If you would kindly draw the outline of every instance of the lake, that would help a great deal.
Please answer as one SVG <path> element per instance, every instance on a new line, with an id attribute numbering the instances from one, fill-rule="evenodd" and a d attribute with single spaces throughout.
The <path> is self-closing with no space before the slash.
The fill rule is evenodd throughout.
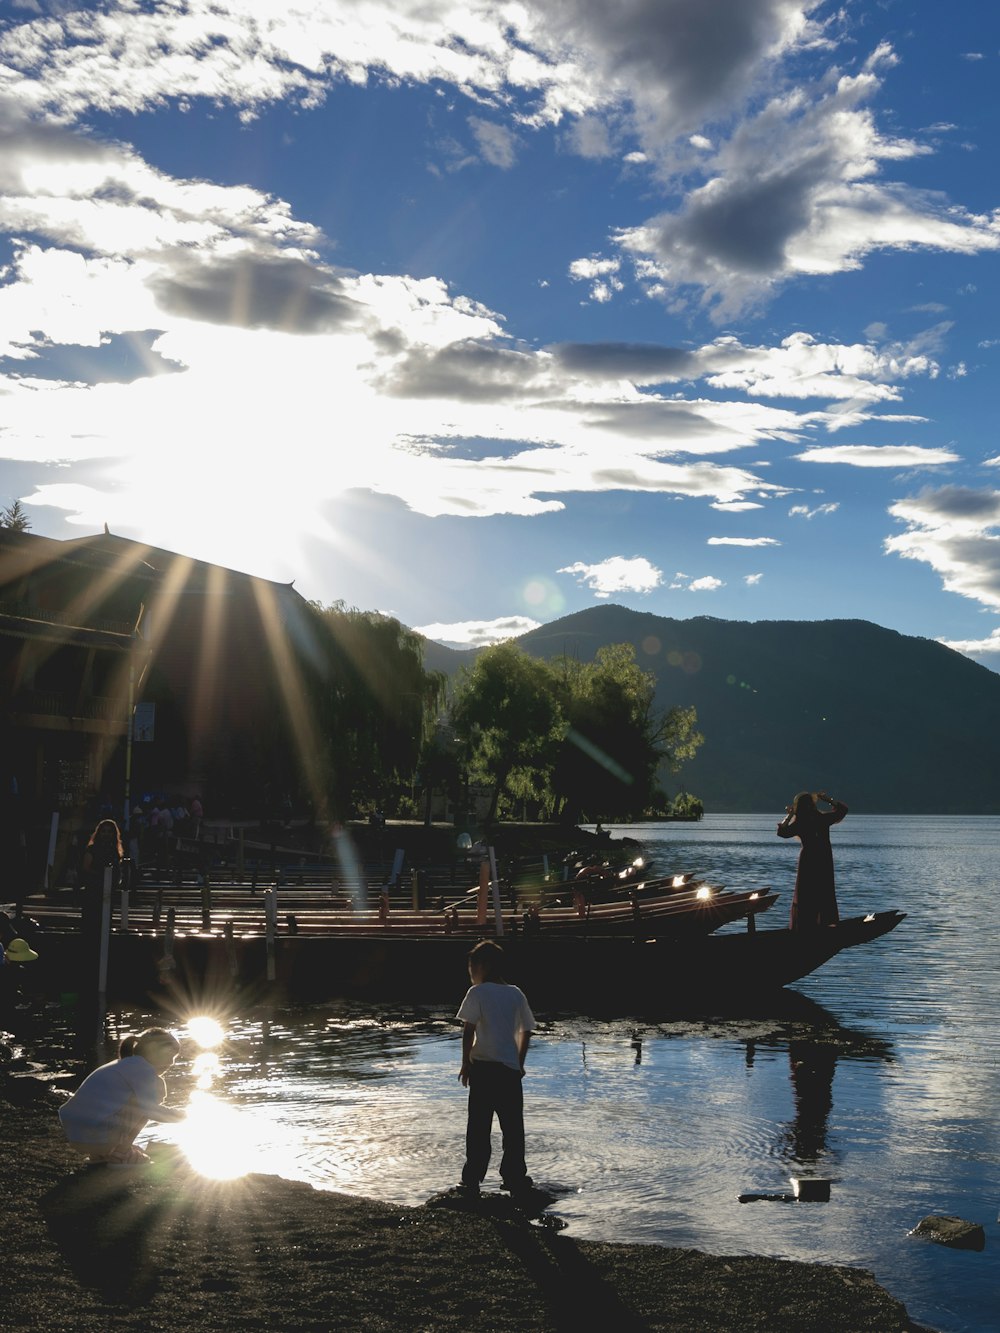
<path id="1" fill-rule="evenodd" d="M 567 1013 L 542 1012 L 525 1082 L 529 1169 L 537 1183 L 559 1195 L 553 1211 L 576 1237 L 691 1247 L 714 1253 L 751 1253 L 864 1266 L 922 1322 L 946 1333 L 997 1331 L 1000 1182 L 1000 997 L 996 983 L 1000 931 L 990 911 L 997 897 L 1000 818 L 850 816 L 832 831 L 841 911 L 845 916 L 895 906 L 909 915 L 892 935 L 839 956 L 781 997 L 743 1016 L 647 1015 L 607 1022 Z M 203 1051 L 190 1040 L 170 1079 L 172 1100 L 193 1099 L 191 1158 L 208 1173 L 271 1170 L 327 1188 L 413 1205 L 457 1181 L 463 1156 L 465 1094 L 457 1081 L 461 1041 L 448 1011 L 338 1003 L 298 1011 L 228 1018 L 224 1033 L 202 1034 Z M 691 870 L 730 887 L 772 887 L 781 893 L 769 924 L 784 925 L 791 897 L 798 845 L 775 838 L 776 817 L 713 815 L 696 824 L 652 824 L 611 831 L 643 840 L 661 873 Z M 952 1251 L 906 1234 L 928 1213 L 953 1214 L 986 1225 L 986 1252 Z M 831 1178 L 831 1198 L 825 1203 L 738 1202 L 741 1192 L 784 1193 L 799 1174 Z"/>

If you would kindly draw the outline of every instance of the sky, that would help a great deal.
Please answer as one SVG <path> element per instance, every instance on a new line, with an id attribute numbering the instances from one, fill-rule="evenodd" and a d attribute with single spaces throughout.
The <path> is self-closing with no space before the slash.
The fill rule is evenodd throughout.
<path id="1" fill-rule="evenodd" d="M 1000 461 L 995 394 L 1000 358 L 999 10 L 976 0 L 848 0 L 840 5 L 786 0 L 180 0 L 74 4 L 72 0 L 0 0 L 0 507 L 19 498 L 35 533 L 64 539 L 104 530 L 280 581 L 319 601 L 382 611 L 436 640 L 460 646 L 489 643 L 608 600 L 656 615 L 750 620 L 856 618 L 943 642 L 1000 671 Z"/>

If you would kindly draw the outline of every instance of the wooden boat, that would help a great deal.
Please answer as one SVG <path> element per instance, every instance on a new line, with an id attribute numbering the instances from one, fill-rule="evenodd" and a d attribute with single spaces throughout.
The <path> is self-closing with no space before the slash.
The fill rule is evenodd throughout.
<path id="1" fill-rule="evenodd" d="M 165 956 L 163 936 L 147 932 L 116 933 L 111 939 L 108 998 L 150 1002 L 181 1012 L 208 1005 L 235 1010 L 262 1000 L 313 1002 L 339 996 L 404 999 L 419 1004 L 454 1003 L 467 984 L 466 956 L 476 932 L 417 934 L 405 929 L 365 928 L 348 933 L 301 932 L 273 937 L 199 931 L 175 936 L 170 954 Z M 705 1005 L 726 1006 L 778 989 L 807 975 L 845 949 L 872 942 L 897 927 L 905 914 L 886 910 L 811 931 L 747 929 L 720 933 L 624 934 L 523 930 L 503 938 L 508 978 L 524 987 L 536 1007 L 574 1008 L 594 1012 L 650 1012 Z M 56 991 L 87 986 L 80 974 L 79 939 L 73 932 L 48 930 L 38 936 L 37 984 Z"/>

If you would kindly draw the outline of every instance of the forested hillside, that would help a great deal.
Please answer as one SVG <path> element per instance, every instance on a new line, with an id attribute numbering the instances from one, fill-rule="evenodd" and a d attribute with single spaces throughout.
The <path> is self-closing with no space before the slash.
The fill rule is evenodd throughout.
<path id="1" fill-rule="evenodd" d="M 546 659 L 564 654 L 590 661 L 600 646 L 623 641 L 634 645 L 639 662 L 656 676 L 659 707 L 694 704 L 705 743 L 670 786 L 682 786 L 702 798 L 708 811 L 780 811 L 800 788 L 826 788 L 858 811 L 896 813 L 1000 813 L 1000 676 L 936 642 L 906 636 L 861 620 L 736 622 L 704 617 L 676 621 L 607 604 L 544 625 L 517 640 L 522 649 Z M 427 643 L 426 665 L 452 673 L 475 656 Z"/>

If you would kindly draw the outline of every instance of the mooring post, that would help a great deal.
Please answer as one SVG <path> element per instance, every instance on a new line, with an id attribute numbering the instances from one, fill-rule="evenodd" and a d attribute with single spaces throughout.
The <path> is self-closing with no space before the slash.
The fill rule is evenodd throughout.
<path id="1" fill-rule="evenodd" d="M 488 860 L 482 858 L 480 862 L 479 881 L 477 897 L 477 925 L 485 925 L 488 914 L 488 900 L 490 865 Z"/>
<path id="2" fill-rule="evenodd" d="M 174 953 L 176 908 L 172 907 L 167 908 L 163 958 L 160 965 L 163 970 L 171 970 L 175 967 Z"/>
<path id="3" fill-rule="evenodd" d="M 495 847 L 490 846 L 488 850 L 494 908 L 496 935 L 500 938 L 504 933 L 504 928 L 500 895 L 500 888 L 496 862 Z"/>
<path id="4" fill-rule="evenodd" d="M 112 873 L 112 866 L 107 866 L 104 871 L 102 897 L 101 924 L 98 969 L 98 995 L 99 1005 L 103 1003 L 106 994 L 110 943 Z"/>
<path id="5" fill-rule="evenodd" d="M 162 910 L 163 894 L 162 887 L 157 887 L 152 916 L 152 928 L 154 932 L 159 929 Z"/>
<path id="6" fill-rule="evenodd" d="M 119 931 L 127 934 L 129 922 L 129 890 L 122 887 L 120 899 L 120 916 Z"/>
<path id="7" fill-rule="evenodd" d="M 230 975 L 235 978 L 238 973 L 238 962 L 234 936 L 234 923 L 231 919 L 224 922 L 224 932 L 225 946 Z"/>
<path id="8" fill-rule="evenodd" d="M 276 978 L 276 960 L 275 956 L 276 944 L 277 916 L 277 891 L 274 886 L 265 891 L 265 931 L 266 953 L 266 979 L 272 983 Z"/>
<path id="9" fill-rule="evenodd" d="M 208 932 L 211 928 L 211 886 L 206 880 L 201 887 L 201 904 L 202 926 L 203 931 Z"/>
<path id="10" fill-rule="evenodd" d="M 44 889 L 46 893 L 51 892 L 54 887 L 54 872 L 59 822 L 59 812 L 55 811 L 51 815 L 49 839 L 44 880 Z"/>

